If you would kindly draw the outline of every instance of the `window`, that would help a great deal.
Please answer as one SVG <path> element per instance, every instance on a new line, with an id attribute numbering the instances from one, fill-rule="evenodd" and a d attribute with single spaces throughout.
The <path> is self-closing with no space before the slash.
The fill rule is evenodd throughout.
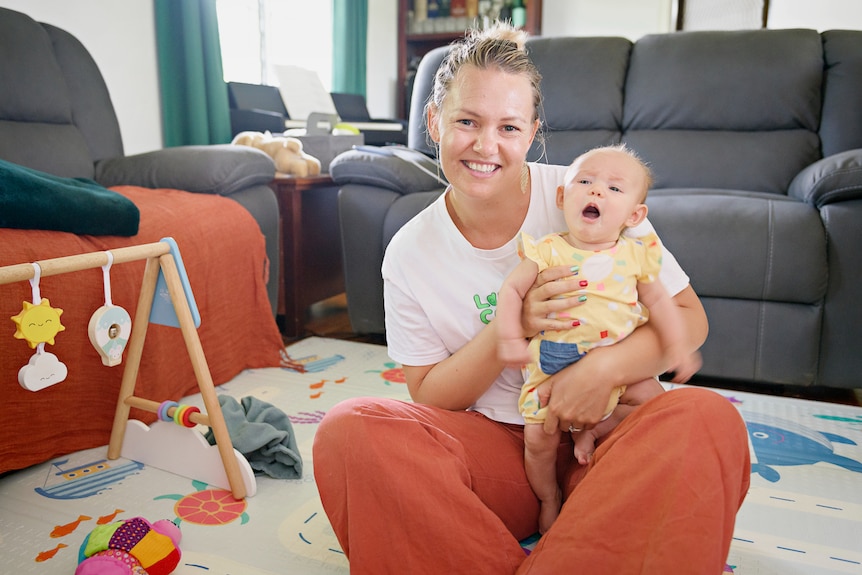
<path id="1" fill-rule="evenodd" d="M 326 90 L 331 92 L 332 78 L 332 2 L 319 0 L 217 0 L 220 40 L 225 80 L 258 84 L 279 85 L 273 67 L 279 65 L 295 65 L 317 72 Z"/>

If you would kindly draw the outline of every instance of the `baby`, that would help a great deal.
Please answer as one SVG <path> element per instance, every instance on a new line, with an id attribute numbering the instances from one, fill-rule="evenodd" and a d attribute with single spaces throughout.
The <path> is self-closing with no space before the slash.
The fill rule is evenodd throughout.
<path id="1" fill-rule="evenodd" d="M 644 202 L 652 179 L 649 169 L 626 146 L 611 146 L 592 150 L 576 158 L 566 172 L 565 185 L 557 189 L 557 206 L 563 211 L 568 231 L 549 235 L 536 240 L 522 233 L 523 260 L 505 281 L 498 296 L 497 316 L 499 337 L 498 356 L 509 365 L 527 366 L 519 406 L 524 419 L 525 461 L 528 480 L 541 502 L 540 531 L 544 533 L 559 514 L 562 498 L 555 471 L 559 433 L 550 436 L 542 430 L 547 406 L 540 405 L 538 389 L 547 378 L 576 361 L 594 347 L 609 345 L 621 340 L 648 319 L 658 330 L 665 353 L 680 382 L 689 379 L 700 366 L 699 357 L 685 350 L 683 320 L 670 296 L 658 280 L 662 254 L 660 241 L 654 232 L 635 238 L 622 234 L 623 230 L 640 224 L 648 213 Z M 555 317 L 571 318 L 571 330 L 538 333 L 529 343 L 523 336 L 521 317 L 523 298 L 542 270 L 559 265 L 570 266 L 574 275 L 580 278 L 579 304 Z M 616 389 L 608 401 L 605 418 L 591 430 L 575 431 L 575 455 L 581 464 L 587 463 L 594 452 L 596 439 L 609 432 L 620 422 L 610 417 L 618 403 L 639 405 L 655 395 L 658 387 L 642 383 Z"/>

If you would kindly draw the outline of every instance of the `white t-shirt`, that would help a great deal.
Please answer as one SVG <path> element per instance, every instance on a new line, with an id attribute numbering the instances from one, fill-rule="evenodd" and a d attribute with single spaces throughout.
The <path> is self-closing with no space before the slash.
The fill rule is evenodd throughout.
<path id="1" fill-rule="evenodd" d="M 389 356 L 402 364 L 420 366 L 435 364 L 447 358 L 478 334 L 483 327 L 494 318 L 497 293 L 505 278 L 519 263 L 516 235 L 500 248 L 490 250 L 476 249 L 464 238 L 450 217 L 445 204 L 444 193 L 436 201 L 414 217 L 395 234 L 386 251 L 382 267 L 384 286 L 386 330 Z M 521 230 L 537 238 L 566 228 L 562 212 L 556 205 L 556 188 L 563 183 L 566 167 L 531 163 L 531 201 Z M 523 380 L 519 369 L 507 368 L 471 408 L 495 420 L 508 423 L 524 423 L 516 406 Z M 688 285 L 689 278 L 666 249 L 659 278 L 669 293 L 674 296 Z M 642 224 L 626 231 L 637 238 L 654 229 L 646 219 Z"/>

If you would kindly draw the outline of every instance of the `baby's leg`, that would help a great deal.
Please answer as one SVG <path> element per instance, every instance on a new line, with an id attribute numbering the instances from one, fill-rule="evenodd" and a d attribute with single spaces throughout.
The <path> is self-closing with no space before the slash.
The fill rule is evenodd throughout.
<path id="1" fill-rule="evenodd" d="M 650 378 L 634 384 L 628 385 L 620 397 L 617 405 L 607 418 L 603 420 L 590 429 L 583 430 L 574 434 L 574 455 L 583 466 L 589 462 L 595 450 L 595 445 L 598 440 L 609 433 L 636 407 L 664 392 L 663 388 L 655 378 Z"/>
<path id="2" fill-rule="evenodd" d="M 542 423 L 527 423 L 524 428 L 525 450 L 525 466 L 527 477 L 533 490 L 540 501 L 539 532 L 545 533 L 559 514 L 562 502 L 562 493 L 556 479 L 556 459 L 560 438 L 560 433 L 549 435 L 544 432 Z"/>
<path id="3" fill-rule="evenodd" d="M 639 406 L 665 391 L 659 382 L 654 378 L 649 378 L 637 383 L 627 386 L 619 401 L 620 404 L 631 406 Z M 630 411 L 628 409 L 626 416 Z"/>

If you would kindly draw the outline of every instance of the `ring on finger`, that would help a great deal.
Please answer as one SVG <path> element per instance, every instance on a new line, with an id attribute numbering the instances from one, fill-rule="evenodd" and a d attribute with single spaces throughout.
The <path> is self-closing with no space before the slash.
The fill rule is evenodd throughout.
<path id="1" fill-rule="evenodd" d="M 579 428 L 575 428 L 574 425 L 570 425 L 568 429 L 569 432 L 572 433 L 580 432 L 582 430 Z"/>

